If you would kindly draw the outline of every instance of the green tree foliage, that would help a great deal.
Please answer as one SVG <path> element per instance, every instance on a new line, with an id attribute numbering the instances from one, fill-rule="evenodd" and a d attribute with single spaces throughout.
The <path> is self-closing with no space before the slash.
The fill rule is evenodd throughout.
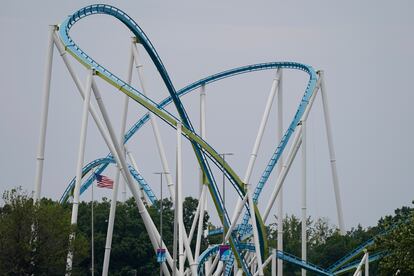
<path id="1" fill-rule="evenodd" d="M 75 230 L 73 275 L 90 275 L 91 261 L 91 202 L 82 202 L 79 206 L 78 226 L 74 228 L 70 225 L 71 204 L 59 204 L 53 200 L 44 199 L 35 204 L 20 188 L 3 194 L 4 206 L 0 208 L 0 275 L 64 275 L 69 241 L 69 234 Z M 404 207 L 395 210 L 395 216 L 387 216 L 380 219 L 377 226 L 364 229 L 360 224 L 343 235 L 324 218 L 314 220 L 309 217 L 307 221 L 307 238 L 308 260 L 321 267 L 326 268 L 362 243 L 375 236 L 375 245 L 367 249 L 370 253 L 383 252 L 385 256 L 378 262 L 370 264 L 371 275 L 410 275 L 414 275 L 414 208 Z M 147 232 L 136 206 L 135 202 L 132 198 L 124 203 L 117 203 L 116 217 L 112 243 L 110 270 L 110 275 L 159 275 L 158 264 Z M 102 269 L 110 203 L 105 197 L 101 202 L 94 202 L 94 228 L 95 274 L 100 275 Z M 301 221 L 292 215 L 283 219 L 284 233 L 284 251 L 299 257 L 301 256 Z M 162 203 L 163 209 L 163 238 L 170 252 L 172 252 L 174 221 L 174 209 L 171 201 L 164 199 Z M 195 199 L 187 196 L 183 202 L 185 228 L 188 234 L 199 202 Z M 277 224 L 271 224 L 268 228 L 269 247 L 277 248 Z M 148 207 L 148 211 L 158 229 L 160 220 L 159 201 Z M 202 239 L 201 251 L 211 244 L 221 243 L 221 235 Z M 300 269 L 285 262 L 284 267 L 284 275 L 300 275 Z M 216 227 L 209 223 L 209 216 L 206 212 L 203 222 L 203 229 Z M 360 260 L 362 256 L 358 255 L 353 261 Z M 190 245 L 195 248 L 195 238 Z M 342 275 L 353 275 L 351 272 Z"/>
<path id="2" fill-rule="evenodd" d="M 314 221 L 309 217 L 307 220 L 307 251 L 308 261 L 322 268 L 326 268 L 355 248 L 360 244 L 373 236 L 378 230 L 371 228 L 365 229 L 360 226 L 353 228 L 344 235 L 341 235 L 338 229 L 331 225 L 326 218 L 319 218 Z M 301 256 L 301 220 L 293 215 L 284 217 L 283 226 L 284 251 L 299 257 Z M 284 275 L 301 275 L 301 269 L 285 261 L 284 266 Z M 277 223 L 269 226 L 269 232 L 270 246 L 276 248 L 277 242 Z M 308 275 L 315 275 L 313 274 L 308 272 Z M 374 266 L 372 271 L 376 271 Z"/>
<path id="3" fill-rule="evenodd" d="M 59 204 L 53 200 L 42 199 L 39 204 L 34 205 L 32 199 L 20 190 L 14 190 L 3 195 L 5 203 L 0 209 L 0 275 L 65 275 L 65 266 L 69 243 L 69 236 L 72 231 L 76 231 L 76 238 L 74 244 L 74 254 L 73 275 L 85 275 L 90 274 L 91 262 L 91 211 L 92 203 L 81 202 L 79 207 L 78 226 L 72 229 L 70 223 L 71 204 Z M 110 271 L 110 275 L 139 275 L 158 275 L 159 271 L 154 251 L 145 227 L 136 207 L 135 201 L 131 198 L 124 203 L 117 203 L 116 218 L 113 234 Z M 101 202 L 94 202 L 94 238 L 95 260 L 95 275 L 102 274 L 102 269 L 110 203 L 105 197 Z M 171 201 L 163 199 L 163 238 L 172 253 L 174 211 Z M 185 228 L 189 233 L 198 203 L 196 199 L 188 197 L 183 202 Z M 160 216 L 159 207 L 160 201 L 147 209 L 154 222 L 159 229 Z M 207 241 L 202 238 L 202 251 L 207 247 Z M 204 230 L 206 226 L 209 215 L 205 212 L 204 221 Z M 192 246 L 196 247 L 194 240 Z"/>
<path id="4" fill-rule="evenodd" d="M 32 199 L 22 192 L 20 188 L 3 194 L 3 199 L 5 203 L 0 209 L 0 275 L 63 275 L 65 271 L 65 264 L 68 246 L 68 237 L 72 230 L 70 223 L 70 213 L 62 206 L 50 200 L 42 199 L 38 204 L 33 204 Z M 77 253 L 76 257 L 74 261 L 75 266 L 82 261 L 86 253 L 86 241 L 79 232 L 74 247 Z"/>
<path id="5" fill-rule="evenodd" d="M 159 275 L 158 264 L 155 257 L 154 250 L 143 222 L 140 216 L 134 199 L 131 198 L 124 203 L 118 202 L 116 212 L 112 243 L 109 273 L 112 275 L 133 275 L 136 271 L 138 275 Z M 107 228 L 107 221 L 109 213 L 110 203 L 105 197 L 102 202 L 94 202 L 94 213 L 95 271 L 98 276 L 102 273 L 102 269 Z M 163 239 L 172 254 L 173 233 L 174 225 L 174 211 L 172 202 L 168 199 L 164 199 L 162 204 L 163 208 Z M 86 237 L 89 242 L 91 238 L 91 202 L 82 202 L 79 206 L 79 212 L 78 225 L 79 229 Z M 190 232 L 191 224 L 195 214 L 198 203 L 197 199 L 186 197 L 183 203 L 183 210 L 184 222 L 187 234 Z M 159 230 L 160 216 L 159 207 L 160 203 L 159 201 L 152 206 L 148 207 L 149 214 Z M 91 265 L 91 251 L 80 265 L 79 270 L 86 274 L 89 270 Z M 205 212 L 204 223 L 204 229 L 206 227 L 209 215 Z M 202 238 L 202 251 L 207 247 L 207 241 Z M 195 239 L 193 239 L 192 246 L 195 247 Z"/>
<path id="6" fill-rule="evenodd" d="M 379 222 L 379 227 L 385 232 L 376 238 L 375 249 L 378 251 L 384 252 L 385 256 L 380 260 L 379 267 L 380 275 L 414 275 L 414 208 L 402 207 L 401 209 L 397 209 L 394 216 L 386 216 L 385 218 L 381 218 Z"/>

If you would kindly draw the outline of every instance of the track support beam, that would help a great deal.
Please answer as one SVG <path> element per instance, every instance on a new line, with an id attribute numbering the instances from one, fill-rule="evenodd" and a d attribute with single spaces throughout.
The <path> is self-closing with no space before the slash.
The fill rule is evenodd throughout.
<path id="1" fill-rule="evenodd" d="M 44 80 L 43 87 L 43 91 L 41 119 L 38 148 L 36 160 L 36 172 L 34 189 L 33 193 L 33 197 L 35 202 L 41 199 L 41 189 L 43 176 L 44 158 L 45 147 L 48 116 L 49 105 L 50 91 L 51 78 L 54 47 L 53 34 L 57 29 L 57 25 L 50 25 L 49 28 L 48 46 L 47 50 L 46 59 Z"/>

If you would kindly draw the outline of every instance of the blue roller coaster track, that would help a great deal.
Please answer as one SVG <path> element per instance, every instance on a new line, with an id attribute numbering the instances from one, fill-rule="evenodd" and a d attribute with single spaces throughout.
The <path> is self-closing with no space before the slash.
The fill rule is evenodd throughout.
<path id="1" fill-rule="evenodd" d="M 174 86 L 158 54 L 149 39 L 135 21 L 130 18 L 127 14 L 117 8 L 107 5 L 90 5 L 77 11 L 66 19 L 59 27 L 59 36 L 67 51 L 76 59 L 87 68 L 94 68 L 97 75 L 127 95 L 173 128 L 179 123 L 183 123 L 183 134 L 191 143 L 200 165 L 208 181 L 208 186 L 218 213 L 222 214 L 224 229 L 228 229 L 230 221 L 221 196 L 211 169 L 211 164 L 217 166 L 229 180 L 231 184 L 241 198 L 245 195 L 244 184 L 240 178 L 209 144 L 200 137 L 195 131 L 180 98 L 204 85 L 241 74 L 257 71 L 281 68 L 305 71 L 310 77 L 297 110 L 289 126 L 280 142 L 275 149 L 263 172 L 254 192 L 253 198 L 256 205 L 259 196 L 303 115 L 316 85 L 317 75 L 312 67 L 304 64 L 293 62 L 274 62 L 255 64 L 232 69 L 201 79 L 177 91 Z M 95 14 L 104 14 L 114 17 L 123 23 L 134 34 L 145 49 L 156 67 L 170 95 L 160 102 L 156 103 L 142 93 L 113 74 L 94 60 L 77 46 L 69 35 L 69 31 L 80 19 Z M 327 269 L 323 269 L 301 260 L 285 252 L 277 251 L 277 257 L 284 260 L 321 275 L 335 275 L 346 271 L 354 267 L 356 263 L 346 264 L 361 253 L 363 249 L 373 244 L 374 239 L 370 239 L 333 264 Z M 235 257 L 239 264 L 247 275 L 251 275 L 241 252 L 254 250 L 254 246 L 241 242 L 237 237 L 251 234 L 251 226 L 248 222 L 251 212 L 246 204 L 246 212 L 240 225 L 231 236 L 230 242 L 233 255 L 226 267 L 225 275 L 229 274 Z M 83 177 L 92 171 L 98 173 L 104 171 L 108 165 L 115 162 L 110 154 L 106 157 L 92 161 L 83 168 Z M 152 204 L 157 199 L 148 184 L 140 174 L 131 167 L 129 167 L 130 172 Z M 254 211 L 258 223 L 260 243 L 263 256 L 267 255 L 264 225 L 256 207 Z M 125 143 L 149 120 L 149 113 L 147 113 L 134 124 L 125 135 Z M 201 254 L 199 258 L 199 271 L 206 259 L 217 253 L 218 246 L 212 246 Z M 74 186 L 73 178 L 62 195 L 61 202 L 67 201 Z M 85 191 L 94 180 L 95 174 L 90 174 L 86 181 L 82 184 L 81 193 Z M 179 115 L 178 119 L 164 108 L 173 102 Z M 369 261 L 374 261 L 381 257 L 383 253 L 371 254 Z"/>
<path id="2" fill-rule="evenodd" d="M 116 164 L 115 160 L 110 156 L 109 157 L 96 159 L 84 166 L 82 170 L 82 178 L 90 172 L 94 172 L 88 177 L 94 181 L 96 178 L 96 174 L 99 174 L 103 171 L 99 169 L 103 165 Z M 139 172 L 136 171 L 132 166 L 128 165 L 128 169 L 133 177 L 137 182 L 139 186 L 145 193 L 151 204 L 154 204 L 157 199 L 154 193 L 151 188 Z M 73 190 L 74 184 L 75 186 L 76 177 L 73 177 L 68 186 L 60 200 L 61 203 L 66 202 L 69 198 Z M 80 192 L 81 194 L 86 191 L 88 187 L 82 184 Z M 99 168 L 96 170 L 94 170 L 95 166 Z"/>

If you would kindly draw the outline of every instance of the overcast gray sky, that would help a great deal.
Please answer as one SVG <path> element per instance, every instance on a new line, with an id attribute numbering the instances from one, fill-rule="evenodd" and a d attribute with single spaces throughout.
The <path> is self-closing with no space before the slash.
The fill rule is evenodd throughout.
<path id="1" fill-rule="evenodd" d="M 413 128 L 411 105 L 414 99 L 411 85 L 414 42 L 412 34 L 414 23 L 412 1 L 277 1 L 269 2 L 211 1 L 207 3 L 150 1 L 107 1 L 128 13 L 144 30 L 155 46 L 177 88 L 219 71 L 248 64 L 272 61 L 299 61 L 325 71 L 346 225 L 348 229 L 359 223 L 365 226 L 374 225 L 380 216 L 392 213 L 395 208 L 410 204 L 414 197 L 412 178 L 414 148 L 412 144 Z M 34 182 L 36 149 L 38 141 L 43 77 L 49 24 L 60 23 L 68 15 L 93 1 L 3 1 L 0 11 L 0 71 L 0 127 L 2 131 L 0 147 L 0 192 L 20 185 L 31 192 Z M 207 87 L 207 141 L 220 152 L 235 152 L 229 161 L 239 175 L 243 177 L 273 76 L 273 72 L 262 72 L 223 81 Z M 82 103 L 59 56 L 55 53 L 42 195 L 58 199 L 75 172 Z M 130 33 L 118 22 L 106 16 L 93 16 L 80 22 L 73 28 L 72 35 L 82 48 L 99 62 L 123 78 L 126 76 Z M 335 202 L 331 183 L 326 138 L 319 98 L 309 118 L 308 191 L 309 214 L 315 217 L 327 217 L 336 224 Z M 153 172 L 162 170 L 149 124 L 131 142 L 130 147 L 134 152 L 142 173 L 158 195 L 159 179 Z M 289 123 L 306 85 L 306 75 L 288 70 L 285 74 L 285 126 Z M 300 160 L 294 164 L 285 184 L 285 212 L 300 214 Z M 273 109 L 252 180 L 256 184 L 275 146 L 276 113 Z M 147 56 L 142 53 L 149 93 L 157 101 L 168 95 Z M 198 190 L 196 165 L 190 147 L 185 144 L 185 194 L 195 195 Z M 85 163 L 108 153 L 94 125 L 90 119 Z M 99 82 L 115 125 L 118 130 L 123 97 L 104 83 Z M 172 171 L 174 167 L 174 131 L 162 125 L 161 129 Z M 194 93 L 183 100 L 194 125 L 198 128 L 198 94 Z M 141 107 L 131 103 L 128 127 L 145 112 Z M 275 179 L 272 177 L 258 205 L 263 209 Z M 85 70 L 76 65 L 81 80 L 86 78 Z M 97 195 L 110 197 L 109 191 L 99 191 Z M 236 197 L 228 196 L 229 207 Z M 81 199 L 88 200 L 90 196 L 87 192 Z"/>

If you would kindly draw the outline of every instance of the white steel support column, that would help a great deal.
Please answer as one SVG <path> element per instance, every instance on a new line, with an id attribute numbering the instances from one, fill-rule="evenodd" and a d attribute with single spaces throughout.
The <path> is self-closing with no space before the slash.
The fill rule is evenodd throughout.
<path id="1" fill-rule="evenodd" d="M 136 201 L 137 206 L 153 246 L 154 250 L 158 249 L 159 234 L 145 207 L 145 206 L 139 198 L 137 189 L 133 182 L 129 172 L 125 172 L 121 171 L 123 177 L 126 181 Z M 95 108 L 90 103 L 89 110 L 100 132 L 112 155 L 116 159 L 117 165 L 122 164 L 113 141 L 117 142 L 114 133 L 110 137 L 101 120 Z M 55 32 L 53 36 L 54 41 L 67 68 L 82 98 L 85 98 L 85 93 L 78 77 L 73 69 L 71 64 L 66 55 L 66 52 L 61 42 Z M 105 111 L 106 120 L 105 123 L 109 122 L 109 118 L 107 114 L 98 90 L 93 81 L 92 86 L 96 98 L 99 98 L 98 105 L 101 104 L 100 109 Z M 167 250 L 167 261 L 169 266 L 173 269 L 173 262 L 170 254 Z M 163 265 L 163 270 L 165 275 L 170 275 L 166 265 Z M 123 162 L 127 163 L 124 158 Z"/>
<path id="2" fill-rule="evenodd" d="M 182 186 L 182 138 L 181 123 L 177 123 L 177 151 L 176 156 L 177 160 L 176 169 L 176 178 L 177 192 L 178 192 L 176 205 L 178 218 L 177 217 L 178 225 L 178 249 L 179 271 L 180 275 L 183 275 L 184 271 L 184 257 L 183 234 L 183 209 Z"/>
<path id="3" fill-rule="evenodd" d="M 364 253 L 363 257 L 358 265 L 356 270 L 353 275 L 354 276 L 356 276 L 361 275 L 362 271 L 362 267 L 366 262 L 368 258 L 368 255 L 366 249 L 365 251 L 364 250 L 365 254 Z"/>
<path id="4" fill-rule="evenodd" d="M 222 261 L 220 261 L 217 266 L 217 268 L 214 274 L 212 275 L 217 276 L 221 275 L 222 269 L 223 271 L 224 266 Z"/>
<path id="5" fill-rule="evenodd" d="M 196 246 L 194 256 L 195 263 L 197 264 L 200 251 L 201 243 L 201 237 L 203 234 L 203 230 L 204 214 L 207 207 L 207 184 L 204 178 L 205 178 L 203 172 L 200 167 L 199 171 L 200 173 L 200 211 L 197 230 L 196 242 Z M 201 138 L 205 140 L 206 138 L 206 100 L 205 85 L 203 84 L 200 88 L 200 130 Z"/>
<path id="6" fill-rule="evenodd" d="M 263 276 L 262 263 L 261 255 L 260 246 L 258 235 L 258 230 L 257 228 L 254 204 L 252 196 L 251 184 L 247 183 L 246 184 L 246 192 L 248 197 L 249 205 L 251 212 L 251 216 L 250 218 L 253 231 L 253 238 L 255 246 L 257 264 L 259 268 L 259 276 Z"/>
<path id="7" fill-rule="evenodd" d="M 223 244 L 227 242 L 229 239 L 231 234 L 235 228 L 238 220 L 241 214 L 243 209 L 241 208 L 239 208 L 235 213 L 232 219 L 231 223 L 224 239 Z M 206 276 L 211 276 L 214 269 L 219 261 L 219 254 L 217 254 L 209 268 L 209 270 L 206 269 Z M 247 193 L 241 202 L 241 206 L 243 206 L 246 202 L 248 199 L 248 195 Z M 240 268 L 239 273 L 241 273 L 244 271 L 241 269 Z"/>
<path id="8" fill-rule="evenodd" d="M 165 173 L 167 184 L 170 194 L 172 201 L 174 198 L 174 191 L 173 187 L 174 183 L 170 171 L 163 144 L 160 133 L 158 124 L 155 116 L 150 112 L 149 116 L 157 146 L 159 152 L 163 170 Z M 140 81 L 143 94 L 147 96 L 145 83 L 144 78 L 143 67 L 140 61 L 139 53 L 137 48 L 136 43 L 133 43 L 132 51 L 134 58 L 135 64 L 138 72 L 138 76 Z M 180 245 L 180 241 L 182 242 L 181 245 L 186 248 L 190 248 L 190 245 L 186 233 L 184 226 L 182 218 L 181 220 L 181 224 L 178 229 L 182 229 L 182 239 L 179 240 L 179 247 Z M 196 271 L 194 264 L 194 259 L 193 259 L 191 250 L 186 250 L 188 259 L 191 267 L 192 267 L 192 274 Z M 179 257 L 184 259 L 184 253 Z M 184 263 L 184 261 L 181 262 Z M 182 272 L 183 275 L 183 269 Z"/>
<path id="9" fill-rule="evenodd" d="M 206 276 L 211 276 L 214 270 L 218 264 L 220 259 L 219 256 L 219 252 L 218 252 L 213 260 L 212 265 L 211 263 L 210 269 L 206 272 Z"/>
<path id="10" fill-rule="evenodd" d="M 196 226 L 198 223 L 198 221 L 200 213 L 200 207 L 201 200 L 200 200 L 197 206 L 192 223 L 190 230 L 190 232 L 188 236 L 188 240 L 191 242 L 194 235 L 195 229 L 196 231 Z"/>
<path id="11" fill-rule="evenodd" d="M 278 69 L 275 77 L 272 83 L 271 91 L 269 93 L 265 108 L 256 138 L 249 161 L 245 174 L 244 179 L 244 183 L 250 182 L 250 177 L 253 170 L 254 164 L 257 157 L 257 153 L 261 143 L 263 135 L 268 119 L 272 105 L 275 94 L 277 93 L 280 79 L 280 71 L 282 70 Z M 234 214 L 233 212 L 232 223 L 233 221 L 237 222 L 236 216 L 243 207 L 242 201 L 239 197 L 235 209 Z"/>
<path id="12" fill-rule="evenodd" d="M 170 194 L 172 201 L 174 198 L 174 191 L 173 187 L 174 183 L 170 171 L 166 156 L 165 151 L 159 130 L 158 124 L 154 115 L 150 112 L 150 120 L 152 127 L 157 146 L 162 164 L 163 170 L 165 173 L 167 184 Z M 136 43 L 133 43 L 132 52 L 134 56 L 134 59 L 138 73 L 138 76 L 140 81 L 143 94 L 147 96 L 142 64 L 140 64 L 140 60 L 139 53 L 137 48 Z M 183 247 L 190 248 L 190 245 L 185 230 L 182 218 L 181 221 L 181 231 L 183 239 L 181 239 Z M 188 259 L 190 264 L 193 268 L 192 267 L 193 274 L 195 270 L 194 266 L 194 261 L 191 250 L 186 250 Z M 183 258 L 184 254 L 179 257 Z"/>
<path id="13" fill-rule="evenodd" d="M 207 192 L 207 185 L 203 185 L 200 197 L 200 201 L 199 205 L 201 209 L 199 214 L 198 223 L 197 233 L 196 242 L 196 246 L 194 256 L 195 263 L 197 264 L 200 251 L 201 243 L 201 237 L 203 233 L 204 212 L 205 202 L 205 196 Z M 189 240 L 190 242 L 191 240 L 191 236 Z"/>
<path id="14" fill-rule="evenodd" d="M 259 128 L 253 148 L 250 157 L 247 169 L 245 174 L 244 181 L 246 183 L 250 182 L 250 177 L 254 166 L 263 136 L 264 132 L 269 116 L 275 95 L 278 93 L 278 98 L 280 98 L 281 91 L 280 87 L 281 81 L 280 77 L 281 75 L 281 71 L 282 70 L 278 69 L 275 77 L 272 83 L 271 91 L 270 91 L 262 117 Z"/>
<path id="15" fill-rule="evenodd" d="M 128 112 L 129 97 L 126 94 L 124 97 L 124 101 L 122 117 L 121 122 L 120 139 L 120 143 L 123 148 L 124 146 L 125 141 L 124 138 L 126 128 L 126 124 Z M 127 83 L 130 85 L 132 81 L 133 66 L 134 62 L 134 57 L 132 53 L 132 44 L 131 47 L 131 54 L 128 67 Z M 122 202 L 126 202 L 126 185 L 125 181 L 123 181 L 121 186 L 122 198 Z M 117 180 L 118 182 L 119 178 L 120 173 L 118 169 L 117 176 Z M 124 151 L 125 153 L 125 148 Z"/>
<path id="16" fill-rule="evenodd" d="M 77 88 L 81 98 L 85 99 L 85 93 L 80 81 L 67 57 L 65 49 L 61 42 L 54 32 L 53 39 L 55 44 L 59 51 L 60 55 L 68 70 Z M 112 155 L 117 159 L 117 154 L 114 146 L 96 110 L 92 104 L 90 103 L 89 107 L 89 111 L 97 126 L 99 131 Z"/>
<path id="17" fill-rule="evenodd" d="M 281 173 L 278 176 L 274 190 L 273 190 L 267 206 L 263 215 L 263 221 L 266 222 L 274 203 L 277 196 L 278 196 L 285 179 L 293 161 L 300 146 L 301 142 L 301 125 L 300 125 L 298 126 L 297 126 L 295 131 L 295 135 L 293 139 L 292 144 L 287 155 L 286 162 L 282 169 Z M 278 218 L 278 222 L 280 222 L 280 218 Z"/>
<path id="18" fill-rule="evenodd" d="M 251 212 L 251 223 L 253 230 L 253 235 L 255 246 L 257 266 L 258 266 L 258 275 L 263 275 L 262 260 L 260 251 L 260 247 L 258 237 L 258 232 L 256 223 L 256 219 L 254 213 L 254 205 L 250 181 L 250 178 L 260 145 L 266 125 L 270 112 L 274 97 L 278 90 L 278 99 L 282 98 L 281 97 L 281 77 L 282 71 L 278 68 L 275 79 L 273 81 L 271 91 L 268 98 L 262 119 L 260 125 L 249 163 L 244 180 L 246 184 L 246 191 L 248 195 L 248 199 Z"/>
<path id="19" fill-rule="evenodd" d="M 105 107 L 100 93 L 95 82 L 93 80 L 92 85 L 93 91 L 104 121 L 109 133 L 111 139 L 115 148 L 118 158 L 117 163 L 123 175 L 127 182 L 129 188 L 135 200 L 140 214 L 147 232 L 151 241 L 153 247 L 155 252 L 160 246 L 159 242 L 160 238 L 160 235 L 145 206 L 139 195 L 139 193 L 130 173 L 125 159 L 122 151 L 121 147 L 118 142 L 107 112 Z M 174 270 L 175 269 L 173 265 L 172 259 L 167 249 L 166 255 L 168 264 Z M 163 271 L 165 275 L 170 275 L 165 263 L 163 263 Z M 161 245 L 165 248 L 167 246 Z"/>
<path id="20" fill-rule="evenodd" d="M 58 26 L 52 25 L 49 28 L 48 46 L 47 50 L 46 59 L 44 80 L 43 87 L 43 98 L 40 129 L 39 138 L 38 150 L 36 160 L 36 172 L 34 189 L 33 194 L 34 201 L 40 200 L 41 196 L 41 189 L 43 173 L 44 159 L 46 136 L 48 114 L 50 91 L 51 75 L 52 71 L 53 53 L 54 45 L 53 38 L 53 34 Z"/>
<path id="21" fill-rule="evenodd" d="M 365 276 L 369 276 L 369 255 L 368 251 L 365 251 L 366 256 L 365 263 Z"/>
<path id="22" fill-rule="evenodd" d="M 302 145 L 301 143 L 302 152 L 302 200 L 301 198 L 302 204 L 301 212 L 302 217 L 301 230 L 301 253 L 303 261 L 307 261 L 307 186 L 307 170 L 306 139 L 306 121 L 302 121 Z M 301 272 L 302 276 L 306 276 L 306 270 L 302 268 Z"/>
<path id="23" fill-rule="evenodd" d="M 250 178 L 257 156 L 268 119 L 271 109 L 274 97 L 278 91 L 279 84 L 281 71 L 282 70 L 278 69 L 275 77 L 272 83 L 271 91 L 270 91 L 262 117 L 259 128 L 249 161 L 245 174 L 244 183 L 250 183 Z M 231 233 L 233 224 L 236 224 L 239 216 L 244 204 L 241 199 L 238 199 L 235 210 L 233 214 L 232 220 L 232 224 L 227 232 Z M 259 261 L 261 263 L 261 257 Z"/>
<path id="24" fill-rule="evenodd" d="M 230 225 L 228 229 L 226 234 L 224 243 L 227 242 L 230 237 L 231 234 L 235 228 L 238 220 L 241 214 L 243 209 L 241 208 L 239 208 L 236 213 L 235 213 L 233 217 Z M 246 203 L 248 199 L 248 196 L 247 193 L 241 202 L 241 206 L 242 206 Z"/>
<path id="25" fill-rule="evenodd" d="M 205 274 L 206 274 L 210 271 L 212 263 L 212 259 L 210 256 L 205 263 Z"/>
<path id="26" fill-rule="evenodd" d="M 150 115 L 150 120 L 156 142 L 162 165 L 165 175 L 170 195 L 172 200 L 174 199 L 174 191 L 173 187 L 174 183 L 169 167 L 164 147 L 161 136 L 159 131 L 159 127 L 155 116 L 150 112 L 149 117 Z M 146 88 L 145 84 L 143 71 L 143 67 L 140 60 L 139 53 L 137 48 L 136 43 L 133 43 L 132 52 L 134 56 L 134 59 L 138 74 L 143 94 L 147 96 Z"/>
<path id="27" fill-rule="evenodd" d="M 74 195 L 72 208 L 71 221 L 71 226 L 76 226 L 77 222 L 78 212 L 79 199 L 80 195 L 80 189 L 82 178 L 82 171 L 84 159 L 84 155 L 86 142 L 88 119 L 89 114 L 88 109 L 90 101 L 91 93 L 92 80 L 94 72 L 94 69 L 89 69 L 89 70 L 85 87 L 86 95 L 83 104 L 82 118 L 79 142 L 79 146 L 77 162 L 76 175 L 76 179 L 74 191 Z M 75 232 L 70 233 L 69 245 L 69 249 L 67 257 L 66 270 L 66 275 L 71 275 L 72 266 L 73 258 L 73 244 L 75 237 Z"/>
<path id="28" fill-rule="evenodd" d="M 265 261 L 262 266 L 261 268 L 262 270 L 272 261 L 273 257 L 271 254 Z M 259 273 L 259 269 L 258 272 L 257 270 L 253 276 L 257 276 Z"/>
<path id="29" fill-rule="evenodd" d="M 116 172 L 115 179 L 112 191 L 111 201 L 107 229 L 106 241 L 105 246 L 104 259 L 102 271 L 102 275 L 108 275 L 112 240 L 116 208 L 118 197 L 118 189 L 119 189 L 121 169 L 118 164 L 118 168 Z M 128 101 L 129 97 L 125 94 L 124 106 L 121 123 L 121 129 L 120 133 L 119 144 L 122 149 L 121 153 L 125 159 L 124 137 L 126 121 L 128 109 Z M 129 85 L 132 79 L 133 63 L 132 47 L 128 68 L 128 72 L 127 81 Z M 125 180 L 123 183 L 123 196 L 122 200 L 125 202 L 126 193 L 125 186 Z"/>
<path id="30" fill-rule="evenodd" d="M 173 185 L 174 187 L 174 182 L 171 175 L 169 166 L 167 160 L 163 143 L 161 137 L 155 114 L 150 113 L 150 120 L 158 150 L 160 156 L 163 169 L 167 182 L 167 186 L 171 196 L 171 199 L 174 199 L 174 192 Z M 147 96 L 146 88 L 144 78 L 143 66 L 140 62 L 140 59 L 138 49 L 135 42 L 133 43 L 132 52 L 134 56 L 134 60 L 138 71 L 138 76 L 140 81 L 143 94 Z M 183 245 L 186 248 L 190 248 L 190 246 L 187 235 L 185 231 L 183 220 L 181 220 L 182 224 L 181 227 L 183 235 Z M 196 271 L 194 264 L 194 260 L 192 255 L 191 250 L 186 250 L 189 263 L 192 268 L 192 274 Z"/>
<path id="31" fill-rule="evenodd" d="M 200 132 L 201 138 L 205 140 L 206 136 L 206 99 L 205 84 L 202 84 L 200 88 Z M 205 181 L 204 180 L 203 172 L 201 168 L 199 168 L 200 172 L 200 185 L 199 189 L 201 195 L 201 192 L 203 185 Z"/>
<path id="32" fill-rule="evenodd" d="M 276 276 L 277 270 L 276 265 L 277 261 L 276 254 L 276 249 L 272 249 L 272 255 L 271 274 L 272 276 Z"/>
<path id="33" fill-rule="evenodd" d="M 283 251 L 283 189 L 281 188 L 280 192 L 277 198 L 277 217 L 278 221 L 277 228 L 277 250 Z M 277 102 L 278 102 L 277 115 L 277 121 L 278 119 L 277 128 L 277 141 L 281 141 L 283 134 L 283 75 L 282 70 L 280 73 L 279 90 Z M 283 260 L 279 259 L 277 261 L 277 276 L 283 276 Z M 284 161 L 281 155 L 277 165 L 277 175 L 280 175 L 282 171 Z"/>
<path id="34" fill-rule="evenodd" d="M 324 76 L 324 71 L 319 71 L 318 73 L 321 80 L 321 92 L 325 122 L 328 143 L 330 159 L 334 190 L 336 202 L 338 221 L 340 231 L 342 235 L 346 234 L 344 221 L 343 217 L 343 213 L 338 176 L 336 164 L 336 160 L 334 146 L 333 142 L 331 125 L 329 109 L 328 108 L 328 103 L 325 83 Z"/>
<path id="35" fill-rule="evenodd" d="M 131 152 L 126 145 L 124 145 L 125 151 L 126 154 L 130 161 L 132 166 L 136 172 L 139 172 L 138 167 L 136 161 Z M 140 192 L 142 201 L 148 205 L 149 206 L 151 206 L 151 202 L 145 198 L 145 193 L 142 187 L 140 187 Z"/>
<path id="36" fill-rule="evenodd" d="M 263 221 L 266 222 L 275 201 L 283 185 L 285 179 L 295 156 L 301 143 L 301 135 L 302 121 L 301 121 L 296 128 L 291 146 L 287 154 L 286 161 L 283 167 L 281 172 L 278 176 L 274 190 L 273 190 L 267 206 L 263 215 Z M 320 83 L 320 79 L 318 79 L 317 83 L 308 104 L 306 109 L 302 116 L 302 120 L 303 120 L 306 121 L 313 104 L 316 96 L 319 89 Z"/>

